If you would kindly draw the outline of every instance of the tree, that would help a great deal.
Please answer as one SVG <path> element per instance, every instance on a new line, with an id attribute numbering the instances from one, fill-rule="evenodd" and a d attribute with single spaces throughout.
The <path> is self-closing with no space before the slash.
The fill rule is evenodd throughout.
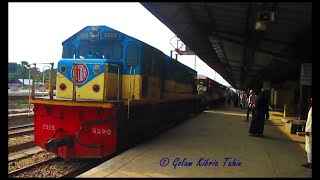
<path id="1" fill-rule="evenodd" d="M 49 77 L 50 69 L 47 69 L 43 72 L 42 73 L 41 77 L 43 74 L 44 72 L 45 78 L 45 83 L 49 83 Z M 56 78 L 57 70 L 55 69 L 53 69 L 53 84 L 57 83 L 56 82 Z"/>
<path id="2" fill-rule="evenodd" d="M 18 69 L 18 64 L 16 63 L 10 63 L 9 61 L 8 66 L 8 72 L 11 73 L 16 73 Z"/>
<path id="3" fill-rule="evenodd" d="M 21 62 L 18 67 L 18 72 L 19 78 L 24 79 L 30 78 L 29 77 L 29 70 L 28 72 L 29 63 L 26 61 L 21 61 Z"/>
<path id="4" fill-rule="evenodd" d="M 8 76 L 8 80 L 9 82 L 15 79 L 19 79 L 19 77 L 18 73 L 10 73 L 9 71 Z"/>
<path id="5" fill-rule="evenodd" d="M 29 63 L 26 61 L 21 61 L 21 65 L 27 68 L 30 67 Z"/>
<path id="6" fill-rule="evenodd" d="M 14 63 L 9 63 L 8 69 L 9 71 L 8 77 L 8 81 L 10 81 L 16 79 L 29 79 L 29 69 L 31 69 L 31 73 L 32 71 L 33 73 L 34 67 L 32 67 L 30 68 L 30 64 L 26 61 L 21 61 L 20 64 Z M 50 69 L 47 69 L 43 72 L 41 72 L 39 68 L 36 68 L 35 71 L 35 82 L 43 82 L 43 73 L 45 76 L 45 83 L 49 83 L 49 75 Z M 55 85 L 56 81 L 56 76 L 57 70 L 55 69 L 53 69 L 53 85 Z M 33 78 L 31 74 L 31 79 Z"/>
<path id="7" fill-rule="evenodd" d="M 29 77 L 28 75 L 29 75 L 28 69 L 29 65 L 27 61 L 21 61 L 21 63 L 20 64 L 14 63 L 9 63 L 8 65 L 8 69 L 9 73 L 8 80 L 10 81 L 14 79 L 25 79 Z"/>

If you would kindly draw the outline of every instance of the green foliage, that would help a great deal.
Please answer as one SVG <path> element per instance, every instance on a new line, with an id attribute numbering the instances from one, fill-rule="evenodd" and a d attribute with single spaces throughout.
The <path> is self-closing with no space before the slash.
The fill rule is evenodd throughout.
<path id="1" fill-rule="evenodd" d="M 9 81 L 15 79 L 19 79 L 19 74 L 17 73 L 10 73 L 9 71 L 8 75 L 8 79 Z"/>
<path id="2" fill-rule="evenodd" d="M 8 100 L 8 104 L 11 105 L 24 104 L 26 104 L 29 103 L 22 100 Z"/>
<path id="3" fill-rule="evenodd" d="M 22 60 L 21 64 L 19 64 L 18 68 L 18 72 L 19 78 L 23 79 L 27 79 L 29 76 L 28 65 L 27 67 L 28 63 L 29 62 L 23 61 Z"/>
<path id="4" fill-rule="evenodd" d="M 8 66 L 8 72 L 11 73 L 17 73 L 18 68 L 18 64 L 16 63 L 10 63 L 9 61 Z"/>
<path id="5" fill-rule="evenodd" d="M 20 64 L 14 63 L 10 63 L 9 61 L 8 70 L 8 81 L 10 81 L 14 79 L 28 79 L 29 77 L 29 68 L 30 66 L 28 62 L 26 61 L 21 61 Z M 43 72 L 40 72 L 40 70 L 38 67 L 35 72 L 35 76 L 36 82 L 43 82 Z M 49 83 L 49 69 L 46 69 L 44 72 L 44 76 L 45 83 Z M 53 69 L 53 82 L 55 85 L 56 79 L 56 69 Z"/>

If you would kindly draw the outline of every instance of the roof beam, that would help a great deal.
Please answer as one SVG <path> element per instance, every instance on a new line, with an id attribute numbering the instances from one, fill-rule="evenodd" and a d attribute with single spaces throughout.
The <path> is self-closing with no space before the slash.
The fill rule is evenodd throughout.
<path id="1" fill-rule="evenodd" d="M 210 10 L 207 3 L 203 3 L 203 5 L 209 20 L 209 27 L 210 33 L 215 32 L 216 28 L 216 23 L 211 11 Z M 229 66 L 229 61 L 227 57 L 225 52 L 224 47 L 219 36 L 219 34 L 214 35 L 216 36 L 219 44 L 220 44 L 223 54 L 224 57 L 226 61 L 227 66 Z M 232 82 L 229 82 L 229 84 L 234 84 L 235 86 L 235 83 L 232 78 L 230 78 L 230 74 L 228 72 L 228 75 L 229 77 Z M 232 72 L 232 68 L 228 67 L 231 71 Z"/>
<path id="2" fill-rule="evenodd" d="M 243 34 L 235 32 L 229 31 L 217 31 L 215 32 L 219 33 L 221 39 L 233 39 L 229 37 L 225 37 L 229 35 L 232 36 L 240 38 L 243 38 L 244 36 Z M 271 43 L 284 45 L 291 46 L 295 44 L 294 42 L 290 42 L 279 40 L 263 37 L 261 40 L 262 41 L 269 42 Z"/>
<path id="3" fill-rule="evenodd" d="M 196 16 L 193 14 L 193 10 L 190 8 L 189 3 L 178 3 L 184 8 L 180 9 L 185 13 L 187 18 L 191 20 L 193 23 L 199 30 L 197 34 L 197 36 L 200 36 L 198 40 L 202 42 L 202 44 L 208 44 L 206 47 L 208 51 L 206 51 L 211 53 L 215 58 L 216 59 L 218 59 L 218 57 L 216 53 L 213 53 L 212 46 L 209 41 L 208 39 L 208 35 L 211 33 L 209 29 L 201 24 L 200 22 L 193 18 Z M 214 62 L 211 61 L 215 59 L 208 59 L 198 56 L 202 59 L 208 64 L 209 64 L 210 60 L 214 65 L 210 66 L 212 68 L 222 76 L 228 82 L 233 86 L 234 86 L 232 79 L 228 74 L 226 70 L 222 68 L 222 64 L 218 61 L 214 61 Z M 190 44 L 189 47 L 193 50 L 193 47 L 190 46 L 191 45 L 195 43 L 191 43 L 187 42 Z M 187 44 L 181 37 L 180 39 Z M 200 54 L 196 52 L 195 52 L 195 54 Z"/>
<path id="4" fill-rule="evenodd" d="M 288 61 L 287 59 L 293 60 L 291 61 L 295 63 L 300 62 L 300 60 L 296 57 L 292 55 L 288 54 L 281 53 L 275 52 L 268 50 L 260 48 L 258 48 L 254 50 L 257 52 L 260 52 L 272 55 L 272 56 L 277 57 L 282 59 L 282 61 Z M 223 40 L 227 41 L 244 46 L 244 42 L 236 40 L 229 38 L 223 38 Z"/>
<path id="5" fill-rule="evenodd" d="M 256 9 L 253 2 L 248 2 L 247 16 L 246 19 L 245 41 L 243 45 L 244 46 L 243 49 L 243 66 L 242 71 L 243 71 L 240 76 L 240 83 L 244 86 L 246 74 L 248 71 L 250 64 L 254 63 L 253 62 L 254 52 L 253 48 L 254 44 L 254 28 Z"/>

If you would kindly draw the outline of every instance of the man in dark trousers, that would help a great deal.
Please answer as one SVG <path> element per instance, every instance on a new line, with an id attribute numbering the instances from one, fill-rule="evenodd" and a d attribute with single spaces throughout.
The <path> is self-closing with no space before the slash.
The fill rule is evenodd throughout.
<path id="1" fill-rule="evenodd" d="M 256 136 L 263 137 L 264 125 L 265 114 L 265 110 L 268 105 L 268 101 L 267 97 L 265 93 L 262 89 L 257 98 L 256 105 L 253 112 L 254 112 L 249 132 L 250 137 L 251 136 Z"/>

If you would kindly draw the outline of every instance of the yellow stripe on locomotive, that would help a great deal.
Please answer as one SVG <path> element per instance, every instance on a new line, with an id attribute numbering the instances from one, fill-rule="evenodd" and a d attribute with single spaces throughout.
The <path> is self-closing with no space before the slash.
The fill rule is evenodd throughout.
<path id="1" fill-rule="evenodd" d="M 118 81 L 118 77 L 116 73 L 107 73 L 106 78 L 104 72 L 88 82 L 84 85 L 80 87 L 75 86 L 77 87 L 75 88 L 76 94 L 76 99 L 83 100 L 95 100 L 102 101 L 105 93 L 105 98 L 108 99 L 116 99 L 117 97 L 118 87 L 117 85 Z M 57 85 L 65 84 L 65 89 L 57 88 L 56 95 L 59 98 L 64 98 L 71 99 L 73 96 L 73 82 L 61 74 L 61 73 L 57 72 Z M 105 77 L 106 79 L 106 83 L 105 90 L 104 89 L 100 89 L 96 92 L 93 88 L 96 84 L 99 88 L 104 87 Z"/>

